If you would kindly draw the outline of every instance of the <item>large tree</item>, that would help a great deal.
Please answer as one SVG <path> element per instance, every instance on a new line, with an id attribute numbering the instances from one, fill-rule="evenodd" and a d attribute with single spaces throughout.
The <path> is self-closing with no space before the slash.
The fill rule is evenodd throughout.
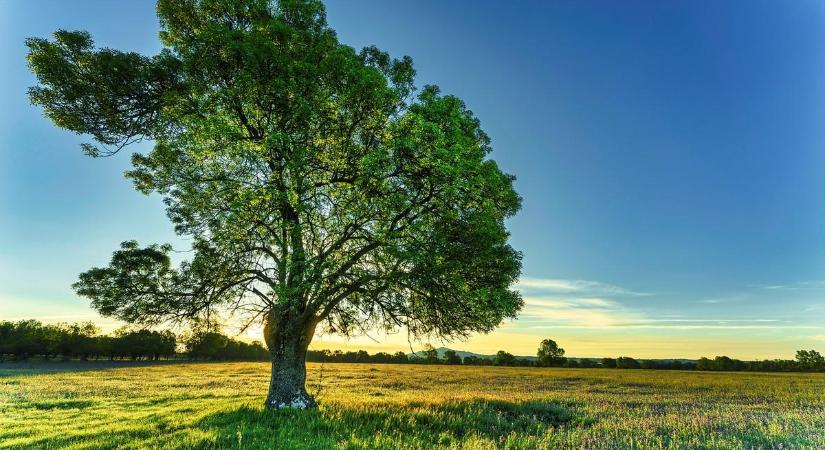
<path id="1" fill-rule="evenodd" d="M 305 354 L 317 328 L 346 335 L 369 329 L 407 329 L 413 336 L 434 335 L 449 339 L 491 330 L 522 307 L 521 297 L 509 287 L 520 273 L 520 254 L 509 245 L 504 221 L 519 209 L 520 199 L 512 187 L 513 177 L 502 172 L 488 156 L 491 142 L 462 101 L 431 86 L 416 90 L 411 58 L 394 59 L 372 46 L 359 51 L 340 43 L 326 22 L 323 5 L 317 0 L 160 0 L 157 5 L 163 50 L 155 57 L 95 47 L 88 32 L 57 31 L 52 40 L 29 38 L 29 65 L 39 80 L 29 95 L 58 126 L 92 137 L 97 143 L 82 146 L 92 156 L 112 155 L 133 142 L 147 140 L 155 144 L 151 152 L 134 154 L 128 176 L 141 193 L 160 193 L 177 233 L 193 238 L 193 256 L 175 268 L 170 260 L 171 246 L 125 242 L 106 267 L 87 270 L 73 287 L 103 315 L 143 324 L 211 318 L 217 313 L 260 323 L 272 360 L 271 383 L 266 403 L 269 408 L 313 406 L 315 401 L 305 390 Z"/>

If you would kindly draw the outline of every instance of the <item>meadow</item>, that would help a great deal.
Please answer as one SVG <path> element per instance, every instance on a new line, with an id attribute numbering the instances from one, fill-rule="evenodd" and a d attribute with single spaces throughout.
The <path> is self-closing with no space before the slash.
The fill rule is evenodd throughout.
<path id="1" fill-rule="evenodd" d="M 627 448 L 735 449 L 750 448 L 825 448 L 825 374 L 680 372 L 676 371 L 338 364 L 309 364 L 308 385 L 322 405 L 316 410 L 270 412 L 261 408 L 270 370 L 267 363 L 188 363 L 131 365 L 86 363 L 0 364 L 0 449 L 27 448 L 82 449 L 103 448 L 224 449 L 397 449 L 448 448 L 452 449 Z"/>

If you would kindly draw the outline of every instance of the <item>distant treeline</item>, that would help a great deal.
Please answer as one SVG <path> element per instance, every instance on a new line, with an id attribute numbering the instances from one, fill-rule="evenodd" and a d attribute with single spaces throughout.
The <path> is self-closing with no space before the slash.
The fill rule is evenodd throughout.
<path id="1" fill-rule="evenodd" d="M 725 356 L 718 356 L 713 359 L 701 358 L 696 362 L 696 369 L 708 371 L 749 371 L 772 372 L 813 371 L 825 371 L 825 357 L 815 350 L 797 350 L 795 360 L 785 360 L 777 359 L 773 360 L 751 361 L 743 361 Z"/>
<path id="2" fill-rule="evenodd" d="M 208 360 L 268 360 L 268 352 L 260 342 L 246 343 L 214 331 L 194 332 L 180 337 L 169 331 L 139 330 L 121 329 L 110 335 L 103 335 L 93 323 L 71 324 L 43 324 L 34 319 L 16 322 L 0 321 L 0 359 L 25 360 L 31 358 L 54 359 L 104 359 L 155 360 L 175 358 L 184 358 Z"/>
<path id="3" fill-rule="evenodd" d="M 307 361 L 318 362 L 366 363 L 425 364 L 488 366 L 552 367 L 677 370 L 733 371 L 789 372 L 794 371 L 825 371 L 825 357 L 813 350 L 798 350 L 796 360 L 741 361 L 724 356 L 719 356 L 713 359 L 702 358 L 695 362 L 682 360 L 651 360 L 626 357 L 594 359 L 582 358 L 556 358 L 553 362 L 545 363 L 538 359 L 530 359 L 513 355 L 505 351 L 499 351 L 495 356 L 483 357 L 472 355 L 461 357 L 455 351 L 447 350 L 440 357 L 435 349 L 428 349 L 417 355 L 408 355 L 402 352 L 392 353 L 379 352 L 372 355 L 363 350 L 351 351 L 309 350 L 307 357 Z"/>
<path id="4" fill-rule="evenodd" d="M 43 324 L 34 319 L 16 322 L 0 321 L 0 360 L 25 360 L 31 358 L 56 359 L 101 359 L 156 360 L 163 359 L 230 360 L 265 361 L 269 359 L 268 350 L 259 342 L 246 343 L 216 331 L 196 331 L 180 336 L 168 331 L 122 329 L 105 336 L 93 323 L 69 324 Z M 372 355 L 363 350 L 351 351 L 309 350 L 306 359 L 312 362 L 423 364 L 490 366 L 597 368 L 675 370 L 782 372 L 803 371 L 825 371 L 825 357 L 813 350 L 799 350 L 794 360 L 743 361 L 719 355 L 713 359 L 701 358 L 697 361 L 636 359 L 628 357 L 593 359 L 565 358 L 563 349 L 557 347 L 554 341 L 546 340 L 541 343 L 551 342 L 553 346 L 540 348 L 537 358 L 531 359 L 516 356 L 503 350 L 490 357 L 471 355 L 462 357 L 455 351 L 448 349 L 441 354 L 431 346 L 416 354 L 378 352 Z"/>
<path id="5" fill-rule="evenodd" d="M 696 368 L 696 363 L 687 361 L 673 360 L 638 360 L 628 357 L 593 359 L 583 359 L 559 358 L 546 364 L 537 359 L 530 359 L 516 356 L 505 351 L 500 351 L 495 355 L 488 357 L 470 355 L 462 357 L 452 350 L 448 350 L 440 356 L 435 350 L 426 350 L 417 355 L 410 355 L 400 352 L 392 354 L 383 352 L 379 352 L 371 355 L 363 350 L 351 351 L 309 350 L 307 360 L 313 362 L 374 363 L 421 364 L 463 365 L 478 366 L 542 367 L 597 368 L 689 370 Z"/>

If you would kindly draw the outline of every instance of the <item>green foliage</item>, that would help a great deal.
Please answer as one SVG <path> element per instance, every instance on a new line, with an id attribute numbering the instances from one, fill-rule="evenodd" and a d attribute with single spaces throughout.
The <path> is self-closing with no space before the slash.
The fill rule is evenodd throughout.
<path id="1" fill-rule="evenodd" d="M 186 354 L 193 359 L 220 360 L 244 360 L 248 361 L 261 360 L 266 360 L 270 357 L 268 352 L 259 341 L 248 343 L 237 340 L 216 331 L 197 331 L 190 336 L 184 341 Z"/>
<path id="2" fill-rule="evenodd" d="M 609 368 L 616 368 L 616 359 L 614 358 L 603 358 L 601 362 L 602 367 Z"/>
<path id="3" fill-rule="evenodd" d="M 426 344 L 424 348 L 424 361 L 428 364 L 435 364 L 439 363 L 439 358 L 437 350 L 430 344 Z"/>
<path id="4" fill-rule="evenodd" d="M 564 359 L 565 350 L 559 346 L 554 340 L 548 339 L 543 339 L 537 351 L 538 364 L 544 366 L 559 366 L 565 363 L 565 357 Z"/>
<path id="5" fill-rule="evenodd" d="M 11 356 L 17 360 L 24 360 L 33 357 L 41 357 L 47 359 L 58 357 L 65 359 L 115 358 L 150 359 L 168 358 L 174 355 L 176 350 L 176 337 L 171 331 L 137 330 L 122 329 L 112 336 L 99 335 L 99 330 L 93 323 L 44 325 L 34 319 L 16 322 L 0 321 L 0 361 L 5 356 Z"/>
<path id="6" fill-rule="evenodd" d="M 501 350 L 496 353 L 496 354 L 493 360 L 493 364 L 497 366 L 512 366 L 516 365 L 516 360 L 515 356 L 505 351 Z"/>
<path id="7" fill-rule="evenodd" d="M 580 366 L 584 368 L 590 368 L 597 367 L 598 363 L 594 360 L 585 358 L 586 359 L 581 359 L 579 362 Z"/>
<path id="8" fill-rule="evenodd" d="M 35 104 L 43 106 L 46 114 L 56 125 L 80 134 L 88 134 L 101 144 L 115 147 L 103 151 L 90 144 L 83 144 L 84 151 L 92 156 L 107 155 L 144 138 L 155 138 L 161 136 L 165 126 L 161 112 L 164 106 L 164 98 L 168 93 L 179 89 L 177 77 L 179 61 L 166 51 L 152 58 L 110 49 L 94 50 L 93 41 L 88 32 L 60 30 L 54 33 L 54 41 L 37 38 L 28 38 L 25 43 L 29 48 L 28 62 L 40 85 L 29 89 L 30 100 Z"/>
<path id="9" fill-rule="evenodd" d="M 462 364 L 462 358 L 458 355 L 456 351 L 452 350 L 446 350 L 444 353 L 444 363 L 450 365 Z"/>
<path id="10" fill-rule="evenodd" d="M 825 363 L 819 353 L 813 350 L 799 350 L 796 354 L 796 360 L 784 360 L 780 359 L 756 361 L 743 361 L 725 356 L 717 356 L 713 359 L 703 357 L 696 361 L 696 370 L 713 371 L 751 371 L 774 372 L 809 371 L 825 371 Z"/>
<path id="11" fill-rule="evenodd" d="M 155 148 L 147 154 L 134 154 L 128 176 L 140 192 L 161 194 L 177 233 L 192 238 L 194 257 L 177 268 L 171 266 L 168 247 L 125 242 L 107 267 L 87 270 L 73 287 L 104 315 L 140 324 L 211 318 L 218 311 L 268 323 L 267 333 L 297 334 L 284 328 L 311 329 L 322 322 L 326 330 L 347 335 L 370 327 L 409 329 L 413 334 L 458 337 L 491 330 L 506 318 L 515 316 L 523 302 L 510 286 L 520 273 L 520 254 L 509 245 L 504 221 L 520 208 L 520 199 L 512 187 L 513 179 L 488 158 L 491 141 L 462 101 L 430 85 L 416 91 L 411 58 L 394 59 L 372 46 L 359 51 L 340 43 L 327 25 L 323 5 L 317 0 L 263 1 L 159 0 L 162 51 L 155 57 L 95 48 L 89 33 L 58 31 L 52 40 L 29 38 L 29 65 L 39 81 L 29 95 L 59 127 L 90 136 L 105 148 L 85 147 L 91 155 L 111 155 L 132 142 L 151 138 Z"/>
<path id="12" fill-rule="evenodd" d="M 81 274 L 78 282 L 73 285 L 78 294 L 92 299 L 92 306 L 105 316 L 115 316 L 128 322 L 139 322 L 156 324 L 162 316 L 177 313 L 182 306 L 190 303 L 178 301 L 172 293 L 173 286 L 180 281 L 180 275 L 172 268 L 169 255 L 172 247 L 155 245 L 140 249 L 136 241 L 130 241 L 121 243 L 121 250 L 114 252 L 109 266 L 105 268 L 95 268 Z"/>
<path id="13" fill-rule="evenodd" d="M 348 351 L 344 352 L 340 350 L 331 351 L 329 350 L 309 350 L 307 354 L 307 361 L 316 362 L 362 363 L 366 362 L 373 363 L 384 363 L 405 364 L 411 362 L 422 362 L 425 360 L 418 358 L 411 358 L 401 351 L 391 354 L 382 351 L 372 355 L 363 350 L 355 351 Z"/>
<path id="14" fill-rule="evenodd" d="M 623 369 L 638 369 L 641 367 L 638 361 L 631 357 L 620 357 L 616 359 L 616 368 Z"/>
<path id="15" fill-rule="evenodd" d="M 112 342 L 112 355 L 127 356 L 134 360 L 144 357 L 151 359 L 158 360 L 161 356 L 168 357 L 175 355 L 176 350 L 177 338 L 171 331 L 138 330 L 132 330 L 124 329 L 117 332 Z"/>
<path id="16" fill-rule="evenodd" d="M 812 370 L 818 370 L 822 371 L 825 370 L 825 358 L 818 352 L 814 350 L 799 350 L 796 354 L 796 360 L 801 368 Z"/>
<path id="17" fill-rule="evenodd" d="M 473 355 L 468 356 L 464 357 L 462 363 L 465 365 L 474 365 L 478 366 L 485 365 L 493 365 L 493 359 L 485 358 Z"/>

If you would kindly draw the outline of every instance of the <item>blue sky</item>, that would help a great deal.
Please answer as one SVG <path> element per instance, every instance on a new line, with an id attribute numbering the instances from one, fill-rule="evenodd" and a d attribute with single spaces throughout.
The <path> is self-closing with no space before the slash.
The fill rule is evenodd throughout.
<path id="1" fill-rule="evenodd" d="M 509 5 L 491 1 L 329 1 L 327 18 L 343 42 L 356 47 L 375 44 L 397 56 L 413 56 L 420 84 L 434 83 L 465 100 L 493 140 L 495 160 L 515 176 L 525 207 L 510 223 L 513 245 L 524 252 L 524 277 L 519 285 L 528 303 L 521 317 L 493 333 L 452 346 L 484 352 L 505 348 L 516 353 L 533 353 L 541 336 L 555 337 L 572 355 L 685 356 L 790 357 L 797 348 L 825 348 L 825 74 L 825 3 L 801 0 L 793 2 L 757 1 L 695 2 L 520 2 Z M 24 90 L 34 82 L 25 65 L 25 36 L 46 36 L 58 28 L 90 30 L 98 45 L 150 54 L 159 51 L 157 19 L 151 2 L 5 0 L 0 7 L 0 319 L 34 317 L 49 321 L 94 318 L 94 313 L 68 288 L 79 272 L 104 263 L 121 240 L 185 244 L 171 231 L 158 198 L 138 195 L 121 175 L 128 167 L 127 155 L 94 160 L 80 154 L 81 137 L 56 128 L 28 103 Z M 405 335 L 346 341 L 322 336 L 315 345 L 393 349 L 407 347 Z"/>

